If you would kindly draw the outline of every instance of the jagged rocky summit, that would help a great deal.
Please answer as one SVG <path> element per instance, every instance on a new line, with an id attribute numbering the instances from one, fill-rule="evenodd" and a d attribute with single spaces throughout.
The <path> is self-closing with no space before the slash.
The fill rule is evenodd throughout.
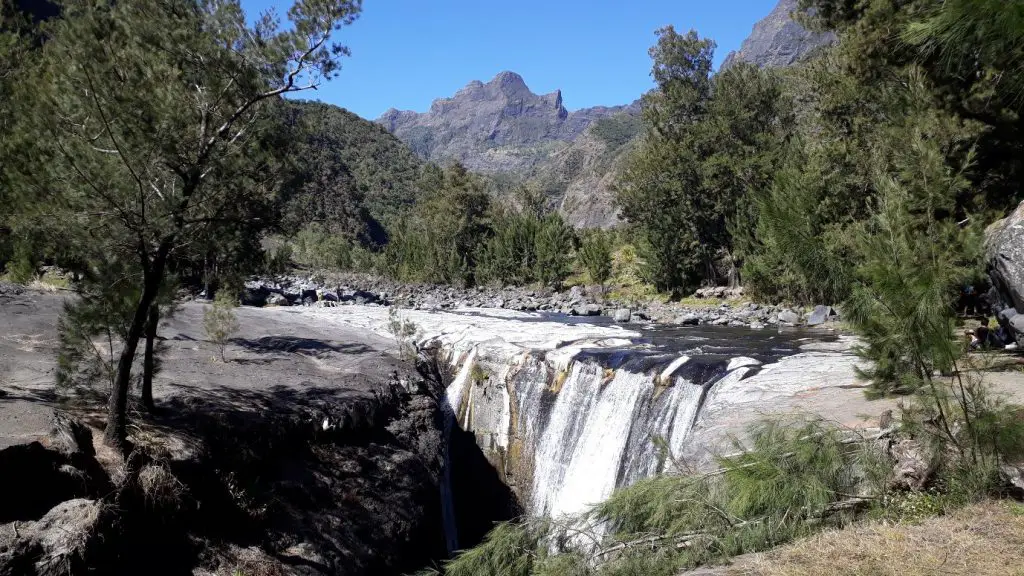
<path id="1" fill-rule="evenodd" d="M 624 106 L 588 108 L 570 112 L 564 105 L 561 90 L 539 96 L 530 90 L 521 76 L 513 72 L 503 71 L 486 84 L 475 79 L 450 98 L 440 98 L 434 101 L 429 111 L 422 113 L 389 109 L 377 121 L 425 159 L 442 163 L 457 160 L 473 170 L 490 173 L 528 170 L 559 145 L 574 141 L 594 121 L 622 110 Z"/>
<path id="2" fill-rule="evenodd" d="M 722 65 L 722 70 L 740 61 L 754 64 L 760 67 L 783 67 L 795 64 L 817 49 L 832 43 L 835 39 L 835 34 L 810 31 L 794 20 L 793 15 L 799 8 L 799 0 L 780 0 L 771 13 L 754 25 L 751 35 L 743 41 L 739 50 L 729 53 Z"/>

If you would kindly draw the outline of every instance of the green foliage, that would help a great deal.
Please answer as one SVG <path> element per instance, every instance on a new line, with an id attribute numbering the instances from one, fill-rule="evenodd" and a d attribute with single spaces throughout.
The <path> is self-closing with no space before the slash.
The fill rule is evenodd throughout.
<path id="1" fill-rule="evenodd" d="M 588 274 L 591 282 L 599 285 L 603 288 L 611 276 L 613 263 L 612 247 L 612 240 L 609 233 L 599 230 L 589 232 L 583 237 L 578 255 L 579 261 Z"/>
<path id="2" fill-rule="evenodd" d="M 292 245 L 286 242 L 282 242 L 267 252 L 264 256 L 264 268 L 265 272 L 273 276 L 278 276 L 287 274 L 291 270 L 294 253 Z"/>
<path id="3" fill-rule="evenodd" d="M 343 237 L 329 233 L 325 227 L 313 225 L 302 229 L 295 237 L 294 242 L 295 247 L 293 255 L 295 262 L 310 268 L 318 270 L 344 270 L 350 268 L 352 264 L 351 252 L 352 248 L 348 241 Z"/>
<path id="4" fill-rule="evenodd" d="M 384 270 L 389 276 L 404 281 L 417 281 L 469 285 L 474 282 L 477 255 L 489 232 L 490 199 L 485 190 L 485 182 L 456 163 L 442 170 L 431 166 L 425 167 L 421 177 L 421 186 L 428 191 L 413 210 L 397 225 L 384 252 Z"/>
<path id="5" fill-rule="evenodd" d="M 629 142 L 639 134 L 642 128 L 640 118 L 633 114 L 618 114 L 603 118 L 594 122 L 590 130 L 596 136 L 610 149 L 617 149 Z"/>
<path id="6" fill-rule="evenodd" d="M 416 359 L 417 348 L 415 340 L 420 331 L 419 326 L 403 315 L 398 306 L 389 307 L 387 329 L 395 338 L 398 343 L 399 358 L 402 360 L 410 361 Z"/>
<path id="7" fill-rule="evenodd" d="M 204 313 L 203 322 L 204 330 L 209 340 L 217 346 L 222 362 L 226 362 L 225 351 L 231 337 L 238 332 L 240 327 L 234 309 L 238 304 L 236 296 L 225 291 L 218 293 L 213 304 L 207 307 Z"/>
<path id="8" fill-rule="evenodd" d="M 500 216 L 494 219 L 494 231 L 481 248 L 479 278 L 481 282 L 498 282 L 506 284 L 527 284 L 535 279 L 535 272 L 538 268 L 538 256 L 537 252 L 540 226 L 540 222 L 534 215 L 514 213 Z"/>
<path id="9" fill-rule="evenodd" d="M 128 330 L 133 299 L 137 297 L 136 289 L 130 284 L 122 283 L 118 294 L 114 296 L 108 291 L 101 293 L 80 290 L 79 299 L 65 301 L 58 325 L 58 343 L 56 384 L 59 389 L 69 389 L 79 386 L 91 387 L 102 383 L 107 390 L 113 388 L 116 371 L 116 345 Z"/>
<path id="10" fill-rule="evenodd" d="M 750 247 L 742 269 L 746 284 L 756 296 L 769 300 L 786 300 L 798 302 L 835 302 L 843 300 L 848 294 L 851 274 L 849 261 L 843 248 L 844 234 L 841 226 L 817 215 L 815 210 L 827 192 L 820 185 L 819 173 L 810 166 L 801 167 L 789 166 L 778 172 L 769 190 L 755 197 L 757 216 L 754 244 Z"/>
<path id="11" fill-rule="evenodd" d="M 479 248 L 478 266 L 474 277 L 479 283 L 493 282 L 505 284 L 521 285 L 537 282 L 548 285 L 558 285 L 569 275 L 576 235 L 558 213 L 543 214 L 546 210 L 542 195 L 521 189 L 518 200 L 520 207 L 517 211 L 497 209 L 491 214 L 489 235 Z"/>
<path id="12" fill-rule="evenodd" d="M 710 71 L 714 42 L 699 39 L 694 31 L 683 37 L 670 28 L 660 30 L 658 43 L 651 51 L 658 90 L 643 97 L 645 136 L 631 156 L 617 184 L 617 199 L 623 215 L 630 223 L 639 239 L 638 246 L 647 266 L 647 277 L 659 289 L 681 292 L 702 283 L 718 281 L 714 262 L 722 249 L 732 250 L 734 235 L 747 236 L 755 218 L 748 194 L 769 185 L 782 155 L 791 120 L 783 98 L 781 81 L 774 73 L 741 63 L 711 78 Z"/>
<path id="13" fill-rule="evenodd" d="M 317 102 L 289 101 L 282 104 L 281 123 L 289 138 L 286 155 L 289 173 L 282 191 L 283 228 L 288 234 L 313 225 L 327 228 L 330 232 L 367 246 L 379 246 L 387 242 L 387 232 L 421 195 L 419 177 L 423 163 L 412 151 L 379 125 L 365 120 L 341 108 Z"/>
<path id="14" fill-rule="evenodd" d="M 486 575 L 521 576 L 532 576 L 536 550 L 543 534 L 542 526 L 535 526 L 529 523 L 515 523 L 505 522 L 497 524 L 487 535 L 481 544 L 460 554 L 453 560 L 445 565 L 445 576 L 482 576 Z"/>
<path id="15" fill-rule="evenodd" d="M 36 254 L 28 243 L 23 241 L 19 242 L 15 240 L 10 260 L 6 262 L 6 273 L 9 280 L 16 283 L 27 284 L 36 278 L 37 272 Z"/>
<path id="16" fill-rule="evenodd" d="M 542 218 L 539 222 L 534 241 L 536 257 L 534 275 L 538 281 L 545 285 L 558 285 L 569 275 L 572 258 L 572 251 L 575 241 L 575 235 L 573 231 L 556 212 Z"/>

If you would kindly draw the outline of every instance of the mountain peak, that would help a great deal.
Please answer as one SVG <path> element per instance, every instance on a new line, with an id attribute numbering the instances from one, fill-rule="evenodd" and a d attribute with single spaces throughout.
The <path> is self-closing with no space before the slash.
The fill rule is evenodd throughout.
<path id="1" fill-rule="evenodd" d="M 472 169 L 489 172 L 503 172 L 529 169 L 556 142 L 572 142 L 595 120 L 615 113 L 619 108 L 596 108 L 570 112 L 564 107 L 561 89 L 542 95 L 533 93 L 519 74 L 504 70 L 485 83 L 475 79 L 451 96 L 436 99 L 426 113 L 388 111 L 376 121 L 404 141 L 421 157 L 436 162 L 458 160 Z"/>
<path id="2" fill-rule="evenodd" d="M 807 54 L 822 46 L 832 43 L 836 37 L 831 33 L 821 33 L 809 31 L 796 21 L 793 16 L 799 9 L 799 0 L 780 0 L 772 12 L 754 25 L 751 35 L 743 41 L 739 50 L 730 53 L 720 67 L 724 70 L 738 61 L 743 61 L 762 67 L 785 67 L 800 61 Z"/>
<path id="3" fill-rule="evenodd" d="M 517 73 L 509 71 L 502 71 L 495 76 L 488 84 L 493 86 L 497 86 L 505 90 L 513 90 L 517 91 L 522 89 L 529 90 L 525 83 L 524 79 Z"/>

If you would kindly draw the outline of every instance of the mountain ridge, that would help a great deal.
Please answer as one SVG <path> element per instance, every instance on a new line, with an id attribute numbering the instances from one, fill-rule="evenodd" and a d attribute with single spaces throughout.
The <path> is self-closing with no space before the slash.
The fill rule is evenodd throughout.
<path id="1" fill-rule="evenodd" d="M 561 90 L 545 94 L 533 94 L 520 74 L 504 70 L 486 83 L 479 80 L 471 81 L 453 95 L 435 99 L 427 112 L 390 109 L 375 121 L 407 144 L 424 159 L 440 163 L 456 161 L 473 170 L 490 173 L 510 172 L 519 173 L 530 170 L 563 144 L 574 141 L 596 120 L 610 116 L 638 103 L 619 106 L 598 106 L 571 111 L 566 108 Z"/>
<path id="2" fill-rule="evenodd" d="M 747 62 L 760 67 L 785 67 L 798 63 L 816 50 L 835 41 L 835 35 L 830 32 L 825 33 L 808 30 L 792 17 L 799 11 L 799 0 L 780 0 L 774 9 L 765 17 L 755 23 L 750 34 L 741 44 L 739 49 L 728 54 L 719 69 L 724 70 L 740 61 Z"/>

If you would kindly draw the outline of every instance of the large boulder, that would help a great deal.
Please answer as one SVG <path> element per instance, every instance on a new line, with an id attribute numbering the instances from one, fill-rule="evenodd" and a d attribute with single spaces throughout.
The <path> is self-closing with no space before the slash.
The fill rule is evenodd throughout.
<path id="1" fill-rule="evenodd" d="M 629 322 L 631 319 L 631 313 L 630 309 L 626 308 L 617 309 L 614 313 L 614 321 L 622 323 Z"/>
<path id="2" fill-rule="evenodd" d="M 1024 203 L 1021 203 L 1008 217 L 994 223 L 986 230 L 986 247 L 987 267 L 993 286 L 987 298 L 1001 325 L 1012 333 L 1019 343 L 1024 343 L 1024 318 L 1018 316 L 1024 313 Z"/>
<path id="3" fill-rule="evenodd" d="M 836 314 L 830 306 L 817 305 L 807 318 L 807 326 L 817 326 L 823 324 L 829 320 Z"/>
<path id="4" fill-rule="evenodd" d="M 800 315 L 795 312 L 791 310 L 782 310 L 778 315 L 778 322 L 785 324 L 792 325 L 796 325 L 800 323 Z"/>

